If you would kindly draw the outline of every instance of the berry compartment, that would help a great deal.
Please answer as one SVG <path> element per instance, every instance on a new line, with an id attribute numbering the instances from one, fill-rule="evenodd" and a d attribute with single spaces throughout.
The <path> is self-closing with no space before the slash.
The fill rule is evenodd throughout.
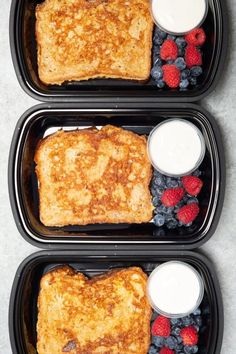
<path id="1" fill-rule="evenodd" d="M 130 108 L 118 109 L 107 109 L 103 108 L 91 109 L 76 108 L 69 105 L 59 105 L 48 108 L 44 104 L 28 111 L 18 122 L 13 139 L 9 161 L 9 189 L 12 208 L 16 223 L 21 234 L 28 241 L 42 248 L 48 248 L 52 247 L 61 248 L 65 247 L 72 248 L 76 247 L 87 248 L 89 243 L 89 248 L 124 247 L 128 243 L 133 243 L 137 247 L 145 248 L 152 247 L 175 249 L 176 247 L 195 248 L 205 242 L 214 232 L 218 222 L 223 202 L 225 182 L 225 175 L 224 158 L 221 140 L 217 126 L 213 118 L 200 107 L 193 105 L 169 104 L 167 109 L 164 105 L 151 104 L 151 108 Z M 37 180 L 35 172 L 34 154 L 38 141 L 48 134 L 56 131 L 62 127 L 66 129 L 74 129 L 78 127 L 99 126 L 111 124 L 131 130 L 139 134 L 148 134 L 157 124 L 166 119 L 176 117 L 188 120 L 196 125 L 202 132 L 206 142 L 207 151 L 204 159 L 200 167 L 204 177 L 204 185 L 199 197 L 201 213 L 190 227 L 181 227 L 171 230 L 166 227 L 156 227 L 153 222 L 140 224 L 95 224 L 84 226 L 46 227 L 39 221 L 39 201 Z"/>
<path id="2" fill-rule="evenodd" d="M 148 256 L 135 254 L 135 256 L 116 255 L 116 256 L 102 254 L 87 255 L 84 253 L 78 253 L 74 251 L 52 251 L 50 252 L 42 251 L 27 258 L 20 266 L 15 277 L 10 300 L 9 323 L 10 337 L 13 353 L 18 354 L 27 354 L 32 352 L 36 352 L 36 344 L 37 336 L 36 332 L 37 314 L 37 300 L 39 289 L 39 283 L 43 274 L 51 269 L 63 264 L 68 264 L 89 277 L 102 273 L 115 268 L 134 266 L 140 266 L 148 275 L 158 265 L 164 262 L 172 260 L 179 260 L 187 262 L 191 265 L 196 268 L 203 278 L 205 285 L 205 294 L 204 299 L 200 307 L 204 314 L 203 319 L 204 331 L 199 337 L 199 354 L 219 354 L 222 340 L 223 330 L 223 308 L 220 290 L 217 278 L 211 263 L 205 256 L 191 252 L 181 252 L 181 256 L 177 251 L 169 252 L 151 252 Z"/>
<path id="3" fill-rule="evenodd" d="M 66 82 L 62 85 L 44 85 L 39 79 L 37 65 L 37 48 L 35 36 L 35 9 L 36 5 L 43 2 L 42 0 L 37 0 L 33 2 L 30 0 L 12 0 L 11 14 L 10 19 L 10 38 L 12 55 L 14 64 L 18 79 L 25 92 L 42 101 L 93 101 L 98 100 L 102 101 L 117 102 L 117 98 L 124 101 L 137 100 L 137 96 L 139 100 L 148 101 L 148 100 L 155 101 L 196 101 L 203 97 L 213 89 L 222 72 L 226 54 L 227 40 L 228 33 L 227 29 L 226 6 L 225 2 L 221 0 L 209 0 L 209 9 L 208 14 L 202 26 L 206 32 L 207 38 L 206 42 L 202 48 L 203 52 L 203 72 L 196 87 L 191 85 L 186 90 L 172 89 L 167 88 L 159 89 L 156 84 L 151 78 L 146 82 L 138 82 L 125 80 L 97 79 L 86 81 L 82 81 Z M 152 57 L 154 53 L 154 47 L 153 45 Z"/>

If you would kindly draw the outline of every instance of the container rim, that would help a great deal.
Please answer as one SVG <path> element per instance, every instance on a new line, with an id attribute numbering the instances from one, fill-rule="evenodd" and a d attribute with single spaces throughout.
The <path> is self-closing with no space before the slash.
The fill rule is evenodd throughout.
<path id="1" fill-rule="evenodd" d="M 206 120 L 214 135 L 214 145 L 220 158 L 216 165 L 220 175 L 221 184 L 216 186 L 218 195 L 217 202 L 214 203 L 214 217 L 211 215 L 210 223 L 204 232 L 201 238 L 187 243 L 174 244 L 170 242 L 165 244 L 157 241 L 139 240 L 134 241 L 128 240 L 115 241 L 81 240 L 80 242 L 72 241 L 69 243 L 64 240 L 53 243 L 49 241 L 45 241 L 37 237 L 32 237 L 23 224 L 18 208 L 16 208 L 17 203 L 14 176 L 15 163 L 14 164 L 19 137 L 21 133 L 22 126 L 29 115 L 38 112 L 45 110 L 55 109 L 60 110 L 61 108 L 74 110 L 72 108 L 76 109 L 94 111 L 101 108 L 104 113 L 108 108 L 110 112 L 117 111 L 115 104 L 112 109 L 110 105 L 98 104 L 89 109 L 85 103 L 78 106 L 67 103 L 68 104 L 60 103 L 62 104 L 49 105 L 43 104 L 35 106 L 25 112 L 18 122 L 14 134 L 10 150 L 8 165 L 8 184 L 11 206 L 16 225 L 20 233 L 26 241 L 37 247 L 47 249 L 80 249 L 88 250 L 92 249 L 109 250 L 130 250 L 132 248 L 137 250 L 164 249 L 170 250 L 183 249 L 189 250 L 199 247 L 205 243 L 214 233 L 218 223 L 223 205 L 225 186 L 225 163 L 224 152 L 220 132 L 213 117 L 204 109 L 199 106 L 192 104 L 177 104 L 171 103 L 168 107 L 179 109 L 192 109 L 202 115 Z M 150 110 L 167 108 L 163 102 L 162 104 L 138 105 L 122 104 L 122 108 L 118 108 L 122 113 L 122 109 L 130 110 L 141 109 L 139 108 Z"/>
<path id="2" fill-rule="evenodd" d="M 20 61 L 18 50 L 16 47 L 16 35 L 17 31 L 16 26 L 16 19 L 18 7 L 22 0 L 12 0 L 10 12 L 9 25 L 9 36 L 11 53 L 13 64 L 19 84 L 28 95 L 37 100 L 43 102 L 65 102 L 98 103 L 100 102 L 113 104 L 128 103 L 134 103 L 141 102 L 145 103 L 178 102 L 187 102 L 189 103 L 199 101 L 211 93 L 215 88 L 222 75 L 221 76 L 226 60 L 228 44 L 228 25 L 227 6 L 225 0 L 213 0 L 217 11 L 220 15 L 219 28 L 220 37 L 222 38 L 221 43 L 217 48 L 216 56 L 217 56 L 216 64 L 213 68 L 212 73 L 212 79 L 210 79 L 208 84 L 198 92 L 195 93 L 191 96 L 170 97 L 160 96 L 159 97 L 154 94 L 150 94 L 142 96 L 137 92 L 133 93 L 128 93 L 124 90 L 113 95 L 108 89 L 105 93 L 103 90 L 94 93 L 86 92 L 82 92 L 78 95 L 72 93 L 67 95 L 58 93 L 54 93 L 48 94 L 30 84 L 26 79 L 24 70 L 25 68 Z"/>

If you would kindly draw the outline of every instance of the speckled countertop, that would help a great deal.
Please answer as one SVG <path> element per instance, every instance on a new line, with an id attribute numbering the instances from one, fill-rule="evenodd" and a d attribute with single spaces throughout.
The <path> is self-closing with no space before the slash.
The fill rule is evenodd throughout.
<path id="1" fill-rule="evenodd" d="M 236 201 L 236 77 L 235 73 L 236 53 L 236 8 L 236 1 L 228 0 L 228 6 L 231 17 L 230 24 L 230 51 L 228 60 L 220 82 L 215 91 L 205 100 L 201 104 L 212 113 L 220 126 L 223 137 L 226 157 L 227 175 L 226 196 L 222 216 L 216 232 L 209 242 L 203 246 L 203 250 L 212 260 L 217 271 L 223 295 L 225 315 L 225 328 L 222 354 L 236 354 L 236 348 L 235 334 L 236 330 Z M 10 4 L 10 0 L 1 0 L 0 25 L 0 121 L 0 226 L 0 343 L 0 354 L 10 354 L 11 352 L 8 334 L 8 303 L 12 283 L 17 267 L 24 258 L 37 250 L 26 242 L 20 236 L 17 230 L 11 213 L 8 196 L 7 179 L 7 165 L 9 149 L 13 132 L 17 121 L 24 111 L 37 103 L 23 92 L 18 83 L 12 65 L 10 54 L 8 34 L 8 20 Z"/>

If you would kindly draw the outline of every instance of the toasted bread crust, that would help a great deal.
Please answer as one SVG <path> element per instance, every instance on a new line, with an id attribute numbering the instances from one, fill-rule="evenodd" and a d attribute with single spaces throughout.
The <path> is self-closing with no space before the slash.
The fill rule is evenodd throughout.
<path id="1" fill-rule="evenodd" d="M 38 301 L 37 344 L 37 350 L 39 354 L 57 354 L 67 352 L 75 354 L 147 354 L 150 343 L 150 321 L 152 312 L 146 294 L 147 275 L 139 268 L 135 267 L 114 270 L 89 279 L 68 266 L 63 266 L 48 273 L 42 277 L 40 284 L 40 290 Z"/>
<path id="2" fill-rule="evenodd" d="M 60 84 L 66 81 L 79 80 L 86 80 L 94 78 L 117 78 L 131 80 L 148 80 L 150 73 L 153 23 L 149 7 L 149 0 L 95 0 L 91 1 L 83 0 L 46 0 L 36 8 L 36 36 L 38 51 L 38 70 L 41 81 L 47 84 Z"/>
<path id="3" fill-rule="evenodd" d="M 40 207 L 40 221 L 47 226 L 84 225 L 98 223 L 138 223 L 147 222 L 152 219 L 153 207 L 149 188 L 152 172 L 152 168 L 147 155 L 146 138 L 129 131 L 109 125 L 100 130 L 94 129 L 88 129 L 66 132 L 60 131 L 42 140 L 36 150 L 35 158 L 37 175 L 39 183 Z"/>

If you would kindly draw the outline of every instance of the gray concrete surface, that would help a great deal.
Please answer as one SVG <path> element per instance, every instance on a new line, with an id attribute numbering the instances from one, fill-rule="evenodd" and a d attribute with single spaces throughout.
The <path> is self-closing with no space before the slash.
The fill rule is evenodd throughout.
<path id="1" fill-rule="evenodd" d="M 223 295 L 225 314 L 225 328 L 222 354 L 236 354 L 236 348 L 235 334 L 236 330 L 236 211 L 236 98 L 236 77 L 235 73 L 236 55 L 236 1 L 228 0 L 229 13 L 231 17 L 230 24 L 230 52 L 228 61 L 220 83 L 215 91 L 201 104 L 214 115 L 222 131 L 227 161 L 227 184 L 224 208 L 218 228 L 214 236 L 203 248 L 213 261 L 217 270 Z M 23 92 L 16 79 L 11 60 L 8 36 L 8 20 L 10 0 L 1 0 L 0 25 L 0 354 L 11 354 L 8 332 L 8 303 L 12 283 L 17 267 L 25 257 L 36 250 L 22 239 L 17 230 L 11 212 L 8 198 L 7 179 L 7 166 L 8 154 L 14 127 L 21 114 L 28 108 L 37 103 Z"/>

